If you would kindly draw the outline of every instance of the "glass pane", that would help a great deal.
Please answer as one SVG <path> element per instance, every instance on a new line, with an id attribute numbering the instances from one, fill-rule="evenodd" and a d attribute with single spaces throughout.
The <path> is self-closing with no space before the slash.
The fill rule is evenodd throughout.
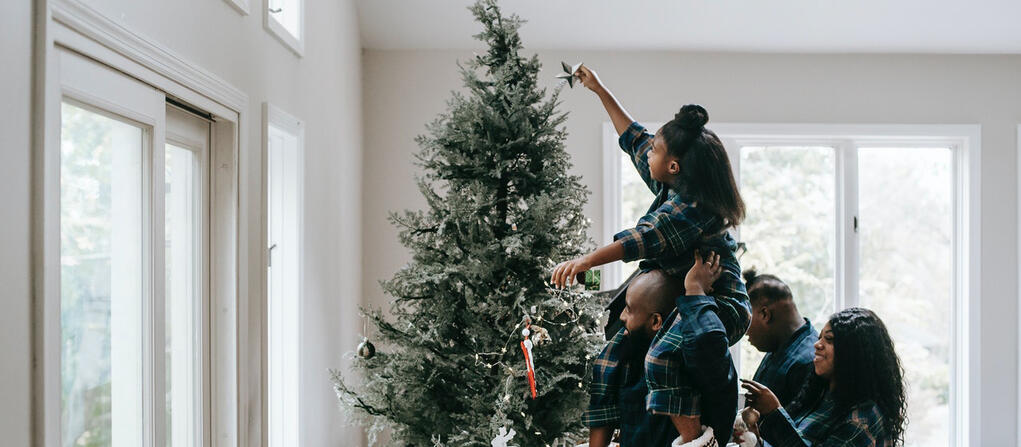
<path id="1" fill-rule="evenodd" d="M 952 264 L 953 216 L 952 185 L 952 151 L 947 148 L 906 149 L 902 148 L 859 149 L 860 229 L 861 259 L 860 290 L 861 304 L 874 310 L 888 326 L 905 370 L 908 389 L 908 424 L 905 436 L 908 446 L 930 446 L 949 445 L 950 351 L 953 278 Z"/>
<path id="2" fill-rule="evenodd" d="M 740 170 L 741 192 L 747 208 L 747 218 L 739 228 L 741 240 L 747 244 L 747 252 L 741 259 L 742 269 L 754 268 L 761 274 L 774 274 L 789 285 L 801 314 L 821 329 L 834 309 L 835 295 L 835 242 L 836 238 L 835 151 L 832 147 L 741 147 Z M 763 355 L 748 343 L 742 342 L 741 375 L 746 378 L 752 377 Z"/>
<path id="3" fill-rule="evenodd" d="M 633 228 L 641 217 L 645 215 L 656 197 L 644 182 L 635 169 L 630 157 L 620 150 L 621 181 L 620 210 L 620 220 L 622 227 L 614 229 L 605 230 L 612 234 L 627 228 Z M 634 271 L 638 268 L 639 261 L 634 261 L 627 263 L 622 263 L 620 280 L 624 281 Z M 614 288 L 618 285 L 610 285 Z"/>
<path id="4" fill-rule="evenodd" d="M 300 252 L 299 187 L 301 180 L 298 169 L 301 163 L 297 136 L 274 126 L 269 126 L 268 202 L 268 245 L 270 249 L 268 320 L 269 447 L 300 445 L 298 438 L 299 354 L 299 316 L 300 306 L 299 267 Z"/>
<path id="5" fill-rule="evenodd" d="M 60 200 L 61 316 L 62 442 L 64 446 L 142 446 L 142 348 L 143 258 L 142 171 L 143 129 L 65 102 L 61 111 L 61 196 Z"/>
<path id="6" fill-rule="evenodd" d="M 300 30 L 301 11 L 300 10 L 302 0 L 270 0 L 270 15 L 292 35 L 297 39 L 301 39 Z"/>
<path id="7" fill-rule="evenodd" d="M 166 316 L 166 368 L 167 446 L 185 447 L 197 444 L 196 418 L 199 413 L 199 331 L 201 290 L 200 275 L 200 215 L 199 201 L 200 180 L 197 156 L 190 150 L 168 144 L 165 151 L 165 220 L 166 292 L 165 296 Z"/>

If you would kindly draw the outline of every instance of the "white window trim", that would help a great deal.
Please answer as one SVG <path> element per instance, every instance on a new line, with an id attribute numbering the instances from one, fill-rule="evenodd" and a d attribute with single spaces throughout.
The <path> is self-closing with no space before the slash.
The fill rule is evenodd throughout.
<path id="1" fill-rule="evenodd" d="M 262 149 L 262 195 L 265 199 L 263 205 L 264 209 L 268 209 L 269 191 L 268 169 L 269 165 L 269 128 L 271 124 L 294 133 L 297 137 L 298 164 L 297 171 L 299 182 L 298 189 L 297 224 L 299 231 L 297 269 L 299 275 L 298 308 L 298 347 L 303 346 L 302 328 L 304 328 L 304 274 L 303 261 L 305 242 L 304 219 L 304 180 L 305 140 L 305 123 L 269 102 L 263 102 Z M 267 354 L 262 359 L 262 395 L 266 397 L 261 408 L 262 420 L 266 422 L 262 430 L 262 437 L 269 442 L 269 377 L 268 348 L 270 341 L 268 337 L 268 306 L 269 292 L 268 287 L 264 287 L 262 297 L 263 320 L 262 335 Z M 263 251 L 263 275 L 268 275 L 270 253 L 264 242 L 268 241 L 269 227 L 269 215 L 264 211 L 261 216 L 262 236 L 260 240 Z M 299 400 L 306 386 L 302 378 L 303 350 L 298 349 L 298 375 Z M 303 431 L 299 425 L 297 432 L 298 439 L 295 445 L 302 445 Z M 300 405 L 298 419 L 300 425 Z"/>
<path id="2" fill-rule="evenodd" d="M 244 17 L 250 14 L 249 0 L 223 0 Z"/>
<path id="3" fill-rule="evenodd" d="M 204 416 L 212 411 L 211 399 L 206 398 L 210 393 L 211 389 L 209 377 L 210 341 L 215 339 L 209 335 L 210 325 L 209 311 L 210 295 L 210 231 L 211 225 L 210 212 L 213 208 L 210 191 L 211 131 L 215 125 L 214 121 L 198 118 L 204 124 L 201 129 L 197 129 L 190 123 L 181 119 L 180 115 L 187 115 L 189 112 L 179 107 L 175 107 L 181 114 L 171 112 L 168 104 L 167 122 L 165 140 L 167 144 L 173 144 L 197 154 L 199 161 L 198 171 L 200 175 L 198 181 L 198 187 L 201 194 L 199 200 L 200 214 L 200 239 L 198 252 L 201 262 L 198 277 L 200 292 L 197 327 L 201 336 L 198 348 L 199 358 L 194 360 L 198 365 L 199 377 L 197 381 L 197 389 L 180 390 L 177 386 L 172 388 L 174 399 L 187 395 L 189 391 L 197 395 L 195 401 L 201 406 L 201 410 L 191 415 L 191 425 L 200 429 L 191 434 L 198 437 L 199 445 L 211 445 L 211 428 Z M 173 427 L 169 426 L 164 428 L 168 433 L 173 431 Z"/>
<path id="4" fill-rule="evenodd" d="M 297 0 L 300 2 L 299 21 L 299 37 L 295 37 L 272 16 L 270 5 L 271 0 L 265 0 L 264 5 L 264 27 L 278 40 L 299 57 L 303 57 L 304 53 L 304 45 L 306 33 L 305 20 L 306 20 L 305 11 L 306 7 L 305 0 Z"/>
<path id="5" fill-rule="evenodd" d="M 245 242 L 250 232 L 248 220 L 240 217 L 250 215 L 248 193 L 238 185 L 247 183 L 248 171 L 238 158 L 247 144 L 248 96 L 219 78 L 185 60 L 163 46 L 146 39 L 101 14 L 79 0 L 47 0 L 36 10 L 37 50 L 36 90 L 34 94 L 33 227 L 33 370 L 32 409 L 34 446 L 59 447 L 61 434 L 59 227 L 60 181 L 59 174 L 61 82 L 57 59 L 62 48 L 84 55 L 215 115 L 217 121 L 211 134 L 211 193 L 210 258 L 217 260 L 211 267 L 210 336 L 215 339 L 209 345 L 211 363 L 209 372 L 211 408 L 203 425 L 211 428 L 210 441 L 213 446 L 261 445 L 259 421 L 252 409 L 259 406 L 259 326 L 249 318 L 249 303 L 243 298 L 261 290 L 261 275 Z"/>
<path id="6" fill-rule="evenodd" d="M 955 245 L 953 249 L 955 280 L 955 312 L 953 326 L 952 391 L 955 404 L 951 410 L 955 426 L 951 434 L 954 445 L 980 445 L 981 355 L 981 250 L 981 181 L 981 125 L 802 124 L 717 123 L 710 126 L 724 142 L 735 170 L 739 172 L 740 157 L 734 155 L 738 147 L 752 143 L 786 142 L 795 141 L 804 144 L 820 143 L 837 147 L 840 155 L 837 160 L 838 232 L 837 270 L 839 297 L 850 297 L 844 302 L 834 303 L 841 308 L 857 305 L 857 235 L 842 233 L 841 223 L 854 216 L 858 204 L 851 201 L 857 195 L 844 193 L 856 187 L 857 177 L 844 179 L 842 172 L 854 173 L 857 165 L 856 151 L 846 150 L 851 144 L 872 146 L 910 140 L 913 144 L 922 141 L 953 145 L 954 152 Z M 603 243 L 611 242 L 613 233 L 622 226 L 619 218 L 620 150 L 617 143 L 617 132 L 611 123 L 604 123 Z M 612 288 L 622 281 L 619 265 L 604 266 L 604 288 Z M 648 129 L 657 129 L 662 123 L 649 122 Z M 1021 152 L 1021 125 L 1018 129 L 1019 148 Z M 1021 331 L 1017 336 L 1021 344 Z M 1021 428 L 1017 435 L 1021 441 Z M 840 255 L 849 252 L 851 257 Z M 1021 242 L 1018 250 L 1021 257 Z"/>
<path id="7" fill-rule="evenodd" d="M 621 150 L 618 145 L 619 137 L 612 122 L 604 122 L 602 129 L 603 153 L 603 205 L 602 234 L 601 245 L 605 246 L 613 242 L 613 235 L 623 227 L 620 217 L 620 189 L 622 165 L 619 161 Z M 601 269 L 601 290 L 612 290 L 616 288 L 623 282 L 621 267 L 619 262 L 604 265 Z"/>

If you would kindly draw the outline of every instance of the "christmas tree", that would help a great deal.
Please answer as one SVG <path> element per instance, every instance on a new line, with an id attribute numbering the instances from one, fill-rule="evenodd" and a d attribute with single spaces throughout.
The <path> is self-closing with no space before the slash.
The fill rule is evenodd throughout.
<path id="1" fill-rule="evenodd" d="M 575 258 L 589 245 L 582 208 L 588 194 L 577 177 L 566 174 L 571 164 L 564 148 L 566 115 L 557 111 L 559 86 L 550 96 L 538 83 L 540 64 L 536 56 L 524 57 L 518 31 L 523 22 L 516 16 L 504 16 L 494 0 L 481 0 L 469 8 L 484 30 L 475 37 L 489 46 L 487 52 L 460 66 L 465 92 L 453 94 L 447 109 L 416 141 L 422 147 L 416 158 L 424 173 L 418 183 L 429 209 L 391 214 L 390 219 L 400 230 L 400 240 L 412 253 L 412 260 L 381 286 L 393 298 L 390 316 L 376 310 L 365 311 L 381 346 L 377 354 L 361 349 L 353 364 L 361 377 L 357 381 L 333 371 L 334 386 L 342 403 L 370 426 L 370 439 L 381 429 L 390 429 L 394 445 L 433 446 L 489 446 L 502 429 L 516 432 L 509 444 L 522 446 L 571 445 L 585 434 L 580 415 L 587 402 L 585 384 L 589 359 L 602 339 L 596 327 L 602 311 L 598 300 L 582 292 L 558 292 L 546 284 L 555 261 Z M 536 387 L 533 399 L 524 347 L 526 338 L 530 342 Z"/>

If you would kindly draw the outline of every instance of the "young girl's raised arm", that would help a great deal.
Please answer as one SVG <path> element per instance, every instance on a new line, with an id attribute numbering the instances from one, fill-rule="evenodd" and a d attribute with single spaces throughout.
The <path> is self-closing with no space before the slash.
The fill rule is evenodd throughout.
<path id="1" fill-rule="evenodd" d="M 618 135 L 626 131 L 632 122 L 634 121 L 630 114 L 624 109 L 613 95 L 605 87 L 601 82 L 596 73 L 582 65 L 576 74 L 583 85 L 597 94 L 611 119 Z"/>

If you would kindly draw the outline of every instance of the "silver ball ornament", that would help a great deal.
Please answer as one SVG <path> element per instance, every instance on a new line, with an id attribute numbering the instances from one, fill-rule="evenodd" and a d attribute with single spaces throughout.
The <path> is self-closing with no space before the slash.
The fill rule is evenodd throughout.
<path id="1" fill-rule="evenodd" d="M 367 338 L 363 338 L 363 341 L 359 344 L 357 348 L 357 352 L 358 356 L 366 360 L 370 359 L 374 356 L 376 351 L 374 346 Z"/>

